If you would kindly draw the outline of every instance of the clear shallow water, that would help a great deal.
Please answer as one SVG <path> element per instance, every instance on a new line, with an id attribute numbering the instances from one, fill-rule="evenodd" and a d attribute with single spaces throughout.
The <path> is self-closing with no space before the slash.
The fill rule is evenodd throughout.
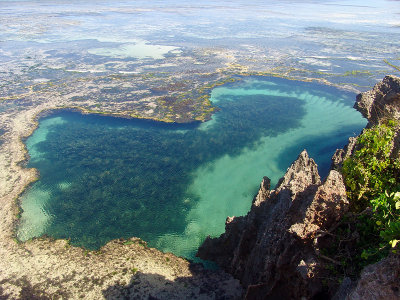
<path id="1" fill-rule="evenodd" d="M 71 238 L 72 244 L 94 249 L 115 238 L 136 236 L 148 241 L 151 246 L 193 259 L 197 247 L 207 235 L 216 236 L 223 232 L 226 216 L 246 214 L 263 176 L 268 175 L 275 184 L 301 150 L 306 148 L 319 165 L 321 175 L 326 175 L 333 152 L 344 145 L 349 137 L 359 133 L 366 123 L 359 113 L 353 109 L 354 95 L 325 86 L 274 78 L 243 78 L 243 80 L 212 90 L 212 102 L 221 108 L 211 121 L 201 124 L 178 125 L 139 120 L 131 120 L 67 112 L 58 112 L 40 120 L 40 126 L 26 142 L 31 158 L 27 167 L 36 167 L 40 172 L 41 178 L 21 196 L 23 212 L 17 236 L 22 240 L 45 234 L 58 238 Z"/>

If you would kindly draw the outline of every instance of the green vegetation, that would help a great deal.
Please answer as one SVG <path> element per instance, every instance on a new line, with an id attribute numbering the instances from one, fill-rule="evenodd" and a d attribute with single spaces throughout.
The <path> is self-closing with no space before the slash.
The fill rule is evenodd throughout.
<path id="1" fill-rule="evenodd" d="M 136 241 L 130 240 L 123 242 L 124 245 L 130 245 L 135 244 Z"/>
<path id="2" fill-rule="evenodd" d="M 123 245 L 131 245 L 135 244 L 145 247 L 147 247 L 147 243 L 145 241 L 138 239 L 140 240 L 128 240 L 123 242 Z"/>
<path id="3" fill-rule="evenodd" d="M 336 226 L 320 238 L 321 245 L 325 245 L 320 254 L 330 262 L 325 268 L 330 274 L 329 279 L 334 285 L 340 284 L 344 276 L 348 277 L 357 278 L 364 266 L 377 262 L 392 252 L 399 252 L 400 228 L 400 158 L 392 156 L 393 141 L 396 131 L 400 128 L 400 123 L 388 120 L 381 124 L 365 130 L 358 138 L 352 156 L 346 159 L 343 164 L 342 171 L 350 204 L 349 211 Z"/>
<path id="4" fill-rule="evenodd" d="M 392 67 L 398 71 L 400 71 L 400 67 L 395 65 L 391 63 L 386 59 L 382 60 L 388 65 Z"/>
<path id="5" fill-rule="evenodd" d="M 347 71 L 341 76 L 372 76 L 372 73 L 370 71 L 366 70 L 353 70 L 351 71 Z"/>
<path id="6" fill-rule="evenodd" d="M 377 126 L 365 130 L 358 138 L 355 150 L 352 156 L 344 161 L 343 168 L 343 173 L 350 203 L 350 211 L 356 225 L 355 229 L 359 235 L 356 249 L 358 255 L 357 259 L 360 268 L 368 263 L 375 262 L 386 256 L 390 251 L 396 252 L 400 238 L 400 159 L 391 155 L 396 128 L 399 124 L 391 120 Z M 345 228 L 341 228 L 342 232 L 338 232 L 339 236 L 343 236 Z M 351 220 L 347 217 L 344 222 Z"/>
<path id="7" fill-rule="evenodd" d="M 137 241 L 138 245 L 139 245 L 143 247 L 147 247 L 147 243 L 146 242 L 142 240 L 139 240 Z"/>

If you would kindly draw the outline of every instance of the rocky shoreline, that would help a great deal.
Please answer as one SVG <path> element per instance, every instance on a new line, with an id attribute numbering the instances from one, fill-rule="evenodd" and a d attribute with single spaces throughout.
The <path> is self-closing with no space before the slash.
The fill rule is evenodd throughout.
<path id="1" fill-rule="evenodd" d="M 246 290 L 245 299 L 400 299 L 400 255 L 391 255 L 380 262 L 366 267 L 361 274 L 361 278 L 356 282 L 347 277 L 339 287 L 326 281 L 330 278 L 329 264 L 337 262 L 321 253 L 325 242 L 324 237 L 334 228 L 349 209 L 349 202 L 346 195 L 346 190 L 342 175 L 338 171 L 343 160 L 352 154 L 355 144 L 355 138 L 351 138 L 344 150 L 338 149 L 332 159 L 332 170 L 322 183 L 315 163 L 304 150 L 287 171 L 274 190 L 270 190 L 270 181 L 268 177 L 264 177 L 258 193 L 255 197 L 250 212 L 244 217 L 227 217 L 226 230 L 219 238 L 207 238 L 196 254 L 201 258 L 214 261 L 230 274 L 239 279 Z M 387 76 L 371 90 L 359 95 L 355 107 L 369 120 L 369 127 L 384 119 L 400 119 L 400 77 Z M 397 132 L 392 149 L 392 155 L 399 157 L 399 140 L 400 132 Z"/>

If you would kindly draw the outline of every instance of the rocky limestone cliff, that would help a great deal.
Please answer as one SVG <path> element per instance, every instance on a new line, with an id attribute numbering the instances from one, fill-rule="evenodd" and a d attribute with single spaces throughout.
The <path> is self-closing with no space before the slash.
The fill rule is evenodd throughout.
<path id="1" fill-rule="evenodd" d="M 363 116 L 369 120 L 369 126 L 379 123 L 380 119 L 389 118 L 400 119 L 400 78 L 392 75 L 387 75 L 382 81 L 375 85 L 373 89 L 364 93 L 359 94 L 356 99 L 355 108 L 362 113 Z"/>
<path id="2" fill-rule="evenodd" d="M 335 226 L 347 210 L 349 205 L 343 180 L 339 171 L 343 160 L 351 155 L 356 145 L 356 138 L 351 138 L 346 148 L 337 150 L 332 159 L 332 169 L 327 177 L 322 183 L 315 163 L 304 150 L 287 171 L 274 190 L 270 190 L 270 180 L 265 176 L 255 197 L 250 212 L 244 217 L 228 217 L 226 221 L 226 231 L 218 238 L 207 238 L 198 251 L 199 257 L 217 262 L 222 268 L 240 280 L 243 286 L 247 289 L 246 299 L 341 299 L 400 299 L 399 256 L 393 257 L 368 267 L 362 273 L 361 278 L 356 284 L 347 278 L 337 293 L 324 287 L 324 279 L 329 275 L 325 266 L 332 261 L 320 252 L 324 236 Z M 370 91 L 358 95 L 355 107 L 368 119 L 370 127 L 384 118 L 400 119 L 400 78 L 393 76 L 387 76 Z M 400 135 L 398 133 L 394 143 L 393 155 L 399 155 Z"/>
<path id="3" fill-rule="evenodd" d="M 321 264 L 318 251 L 318 238 L 320 234 L 338 220 L 347 209 L 348 203 L 342 178 L 339 172 L 332 170 L 324 182 L 321 182 L 315 162 L 309 158 L 307 152 L 303 151 L 291 166 L 273 191 L 269 190 L 269 179 L 265 177 L 261 185 L 259 192 L 254 199 L 251 211 L 244 217 L 228 218 L 226 224 L 226 232 L 217 239 L 207 238 L 197 253 L 201 258 L 214 260 L 227 271 L 237 277 L 247 289 L 247 298 L 251 299 L 278 298 L 286 299 L 303 297 L 310 298 L 320 294 L 324 269 L 320 268 Z"/>
<path id="4" fill-rule="evenodd" d="M 400 255 L 391 255 L 377 263 L 365 267 L 361 273 L 360 279 L 353 285 L 355 285 L 343 299 L 350 300 L 373 299 L 380 299 L 389 300 L 400 299 Z M 388 75 L 370 91 L 358 95 L 356 103 L 354 107 L 360 111 L 369 121 L 368 126 L 378 124 L 384 119 L 391 119 L 400 120 L 400 77 Z M 394 137 L 393 146 L 391 153 L 392 157 L 400 157 L 400 130 L 398 129 Z M 350 142 L 343 156 L 350 155 L 355 147 L 355 143 Z M 339 164 L 341 163 L 339 158 Z"/>

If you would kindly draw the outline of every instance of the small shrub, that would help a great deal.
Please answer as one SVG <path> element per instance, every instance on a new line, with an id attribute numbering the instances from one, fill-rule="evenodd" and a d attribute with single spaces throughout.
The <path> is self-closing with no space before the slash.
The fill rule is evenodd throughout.
<path id="1" fill-rule="evenodd" d="M 368 261 L 369 263 L 374 262 L 387 255 L 388 251 L 395 251 L 399 244 L 400 236 L 400 160 L 397 158 L 392 158 L 390 154 L 392 149 L 397 123 L 393 121 L 389 121 L 378 126 L 365 130 L 359 137 L 357 141 L 356 150 L 351 157 L 344 161 L 342 169 L 350 203 L 350 208 L 353 213 L 359 215 L 357 225 L 357 230 L 360 236 L 358 247 L 360 251 L 361 258 Z"/>
<path id="2" fill-rule="evenodd" d="M 128 240 L 128 241 L 123 242 L 123 245 L 131 245 L 135 243 L 136 242 L 132 240 Z"/>

